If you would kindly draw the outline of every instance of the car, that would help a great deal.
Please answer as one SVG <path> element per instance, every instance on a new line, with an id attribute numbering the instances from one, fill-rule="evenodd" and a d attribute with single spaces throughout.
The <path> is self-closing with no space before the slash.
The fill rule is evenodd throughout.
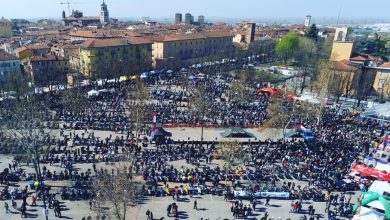
<path id="1" fill-rule="evenodd" d="M 257 93 L 258 94 L 267 94 L 272 96 L 281 95 L 282 93 L 282 91 L 280 89 L 276 88 L 265 87 L 263 88 L 258 90 Z"/>
<path id="2" fill-rule="evenodd" d="M 357 182 L 353 180 L 349 179 L 340 179 L 335 182 L 335 187 L 334 185 L 335 190 L 346 192 L 344 191 L 354 191 L 359 189 L 359 186 Z"/>
<path id="3" fill-rule="evenodd" d="M 304 130 L 303 133 L 303 138 L 306 140 L 313 140 L 315 137 L 312 131 L 310 130 Z"/>

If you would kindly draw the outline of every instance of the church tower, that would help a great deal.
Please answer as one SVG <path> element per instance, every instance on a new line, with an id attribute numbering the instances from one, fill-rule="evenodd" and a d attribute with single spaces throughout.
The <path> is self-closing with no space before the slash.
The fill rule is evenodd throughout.
<path id="1" fill-rule="evenodd" d="M 102 25 L 104 25 L 108 23 L 109 21 L 109 13 L 107 7 L 107 6 L 104 1 L 104 0 L 103 1 L 102 5 L 101 3 L 100 17 L 100 21 Z"/>

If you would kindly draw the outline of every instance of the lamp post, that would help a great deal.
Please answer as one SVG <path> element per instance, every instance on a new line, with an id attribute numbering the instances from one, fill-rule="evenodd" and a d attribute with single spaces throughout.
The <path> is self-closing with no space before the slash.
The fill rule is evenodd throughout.
<path id="1" fill-rule="evenodd" d="M 39 158 L 38 153 L 38 147 L 36 144 L 34 148 L 35 148 L 36 164 L 36 169 L 38 181 L 38 188 L 42 182 L 42 176 L 40 168 Z M 44 206 L 43 214 L 45 215 L 46 220 L 48 220 L 48 212 L 46 204 L 45 195 L 44 191 L 43 190 L 44 186 L 42 184 L 42 198 Z"/>

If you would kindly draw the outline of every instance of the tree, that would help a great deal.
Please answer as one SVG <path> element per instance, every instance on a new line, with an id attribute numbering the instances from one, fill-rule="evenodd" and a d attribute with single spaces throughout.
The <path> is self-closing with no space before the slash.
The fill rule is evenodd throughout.
<path id="1" fill-rule="evenodd" d="M 313 41 L 317 41 L 318 37 L 318 27 L 317 29 L 316 24 L 312 24 L 310 28 L 305 34 L 305 36 L 309 38 L 315 40 Z"/>
<path id="2" fill-rule="evenodd" d="M 299 38 L 297 34 L 298 33 L 291 32 L 289 33 L 281 39 L 281 40 L 276 46 L 276 52 L 279 58 L 286 64 L 288 60 L 294 56 L 297 49 L 298 49 L 299 45 Z"/>
<path id="3" fill-rule="evenodd" d="M 131 174 L 132 170 L 126 167 L 118 165 L 116 168 L 116 175 L 108 172 L 103 172 L 98 174 L 96 179 L 93 183 L 93 187 L 95 190 L 97 195 L 96 199 L 98 208 L 97 211 L 100 212 L 104 210 L 101 204 L 105 202 L 109 204 L 112 209 L 112 213 L 116 218 L 121 220 L 125 220 L 128 215 L 128 207 L 137 205 L 139 200 L 140 190 L 139 183 L 135 181 L 131 178 Z"/>
<path id="4" fill-rule="evenodd" d="M 336 62 L 328 61 L 322 61 L 320 65 L 321 70 L 319 77 L 315 83 L 316 83 L 317 92 L 324 94 L 329 95 L 336 97 L 338 103 L 340 97 L 343 95 L 347 96 L 351 94 L 353 88 L 354 72 L 357 70 L 352 67 L 340 69 L 336 64 Z"/>
<path id="5" fill-rule="evenodd" d="M 306 78 L 308 77 L 312 78 L 316 78 L 318 70 L 319 55 L 318 51 L 318 47 L 316 43 L 313 39 L 306 37 L 302 37 L 304 38 L 300 38 L 300 41 L 298 49 L 296 53 L 296 61 L 299 69 L 301 70 L 302 74 L 302 82 L 301 86 L 300 93 L 303 93 L 303 91 L 306 86 Z"/>
<path id="6" fill-rule="evenodd" d="M 306 122 L 310 122 L 313 120 L 318 119 L 318 124 L 321 120 L 321 105 L 316 105 L 306 102 L 302 102 L 288 101 L 282 98 L 278 97 L 274 97 L 271 102 L 267 109 L 269 113 L 269 119 L 265 123 L 265 127 L 278 128 L 283 130 L 283 139 L 285 139 L 286 129 L 293 127 L 297 122 L 302 124 Z"/>
<path id="7" fill-rule="evenodd" d="M 136 142 L 138 147 L 139 133 L 139 131 L 141 127 L 145 124 L 145 122 L 149 121 L 151 120 L 147 117 L 151 118 L 152 116 L 151 112 L 146 112 L 144 107 L 145 103 L 149 100 L 149 91 L 148 91 L 144 81 L 142 79 L 138 78 L 137 78 L 134 83 L 130 85 L 126 92 L 129 100 L 129 116 L 132 122 L 134 122 L 135 126 L 135 128 Z"/>
<path id="8" fill-rule="evenodd" d="M 213 96 L 208 96 L 209 85 L 205 82 L 201 80 L 192 92 L 191 103 L 191 107 L 194 113 L 200 118 L 201 130 L 201 141 L 203 141 L 204 124 L 205 118 L 208 113 L 210 110 L 212 105 L 215 101 L 216 100 L 211 100 L 209 99 Z"/>
<path id="9" fill-rule="evenodd" d="M 386 47 L 386 41 L 381 39 L 381 37 L 376 34 L 376 37 L 373 39 L 369 39 L 368 36 L 362 38 L 358 38 L 355 40 L 354 49 L 354 53 L 357 54 L 368 54 L 373 56 L 382 58 L 384 61 L 388 61 L 389 55 L 390 57 L 390 52 L 389 48 Z"/>
<path id="10" fill-rule="evenodd" d="M 231 171 L 233 166 L 234 166 L 243 162 L 248 159 L 247 156 L 248 156 L 238 141 L 226 141 L 220 143 L 220 148 L 219 150 L 222 160 L 224 160 L 225 175 L 225 185 L 227 188 L 227 176 Z"/>

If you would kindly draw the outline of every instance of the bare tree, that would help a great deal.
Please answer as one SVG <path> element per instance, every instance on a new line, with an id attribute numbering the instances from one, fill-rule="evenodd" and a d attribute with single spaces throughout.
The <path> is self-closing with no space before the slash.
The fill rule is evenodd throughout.
<path id="1" fill-rule="evenodd" d="M 221 157 L 221 158 L 224 162 L 225 174 L 225 184 L 227 188 L 227 176 L 232 170 L 234 166 L 243 162 L 247 159 L 248 154 L 246 154 L 242 147 L 242 145 L 237 141 L 224 141 L 226 142 L 221 142 L 219 146 L 219 150 Z"/>
<path id="2" fill-rule="evenodd" d="M 132 122 L 134 122 L 135 128 L 136 142 L 138 147 L 139 133 L 139 131 L 141 127 L 145 125 L 145 122 L 150 121 L 152 116 L 150 112 L 146 112 L 144 106 L 146 104 L 150 97 L 145 83 L 142 79 L 138 78 L 137 78 L 133 84 L 128 88 L 126 92 L 128 97 L 129 103 L 129 116 Z"/>
<path id="3" fill-rule="evenodd" d="M 318 120 L 317 122 L 321 121 L 321 115 L 322 109 L 321 105 L 317 105 L 309 103 L 303 102 L 297 101 L 299 102 L 292 101 L 288 101 L 277 97 L 273 98 L 268 108 L 269 115 L 269 119 L 265 123 L 264 127 L 278 128 L 283 130 L 283 137 L 284 141 L 286 137 L 285 137 L 287 129 L 295 126 L 295 123 L 299 123 L 310 122 L 314 120 Z"/>
<path id="4" fill-rule="evenodd" d="M 194 113 L 200 118 L 201 130 L 201 141 L 203 141 L 204 123 L 205 118 L 209 111 L 210 111 L 212 103 L 216 100 L 211 100 L 208 96 L 208 86 L 206 82 L 200 82 L 197 86 L 196 84 L 195 90 L 192 91 L 191 103 L 191 107 Z"/>
<path id="5" fill-rule="evenodd" d="M 336 97 L 337 103 L 342 95 L 346 95 L 346 96 L 350 95 L 353 87 L 354 71 L 353 69 L 341 69 L 336 66 L 334 62 L 324 61 L 320 64 L 321 70 L 318 78 L 315 83 L 317 92 L 324 94 L 329 95 Z"/>
<path id="6" fill-rule="evenodd" d="M 121 165 L 117 165 L 115 174 L 106 172 L 99 173 L 96 180 L 94 181 L 93 186 L 96 192 L 97 196 L 96 198 L 97 202 L 97 212 L 104 212 L 104 208 L 103 206 L 107 203 L 113 214 L 116 218 L 122 220 L 126 220 L 129 210 L 127 209 L 131 206 L 136 206 L 139 200 L 139 196 L 141 193 L 139 183 L 135 181 L 131 178 L 131 169 Z"/>

